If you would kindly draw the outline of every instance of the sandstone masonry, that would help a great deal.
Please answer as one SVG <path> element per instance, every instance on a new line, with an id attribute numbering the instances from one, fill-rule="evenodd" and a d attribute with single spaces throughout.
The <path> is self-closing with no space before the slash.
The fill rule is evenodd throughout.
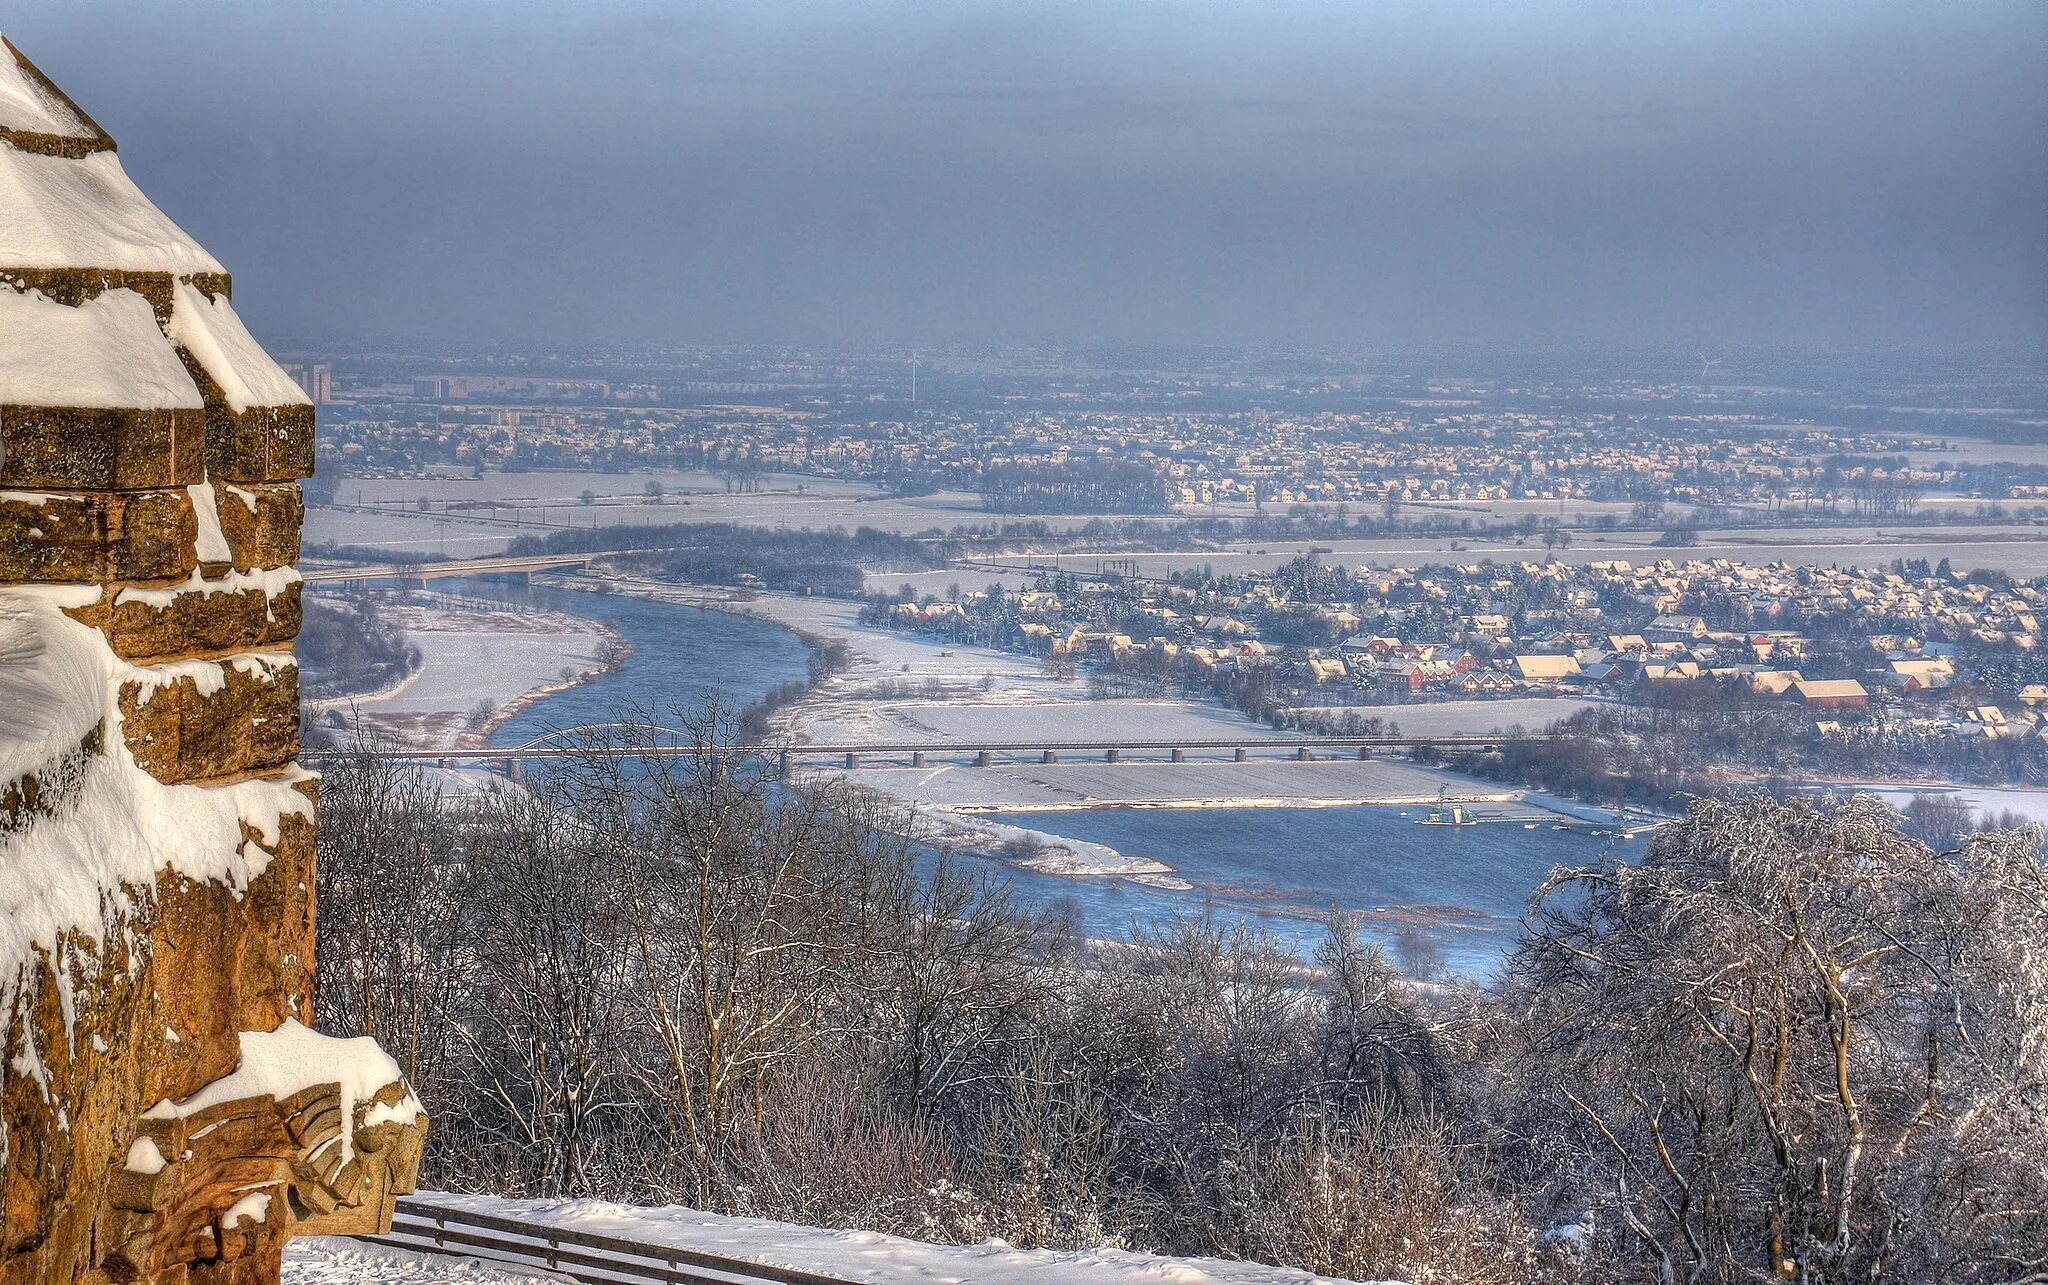
<path id="1" fill-rule="evenodd" d="M 312 1032 L 316 777 L 300 769 L 297 682 L 299 479 L 312 471 L 313 410 L 234 318 L 230 276 L 126 181 L 109 136 L 10 45 L 0 40 L 0 861 L 7 927 L 0 956 L 0 1280 L 242 1285 L 276 1281 L 281 1244 L 291 1233 L 380 1230 L 415 1177 L 426 1119 L 394 1065 L 370 1044 Z"/>

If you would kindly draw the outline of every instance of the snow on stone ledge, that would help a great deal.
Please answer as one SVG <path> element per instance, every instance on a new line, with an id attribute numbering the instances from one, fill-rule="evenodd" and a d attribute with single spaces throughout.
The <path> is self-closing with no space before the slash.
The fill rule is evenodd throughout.
<path id="1" fill-rule="evenodd" d="M 226 269 L 149 201 L 126 175 L 114 152 L 101 152 L 79 159 L 45 156 L 0 145 L 0 268 L 105 268 L 178 274 L 223 273 Z"/>
<path id="2" fill-rule="evenodd" d="M 38 951 L 53 952 L 70 932 L 101 940 L 113 924 L 138 909 L 132 898 L 153 888 L 158 872 L 167 870 L 242 892 L 266 869 L 286 816 L 311 816 L 312 803 L 294 787 L 312 776 L 296 766 L 275 776 L 213 786 L 163 784 L 135 764 L 123 738 L 118 694 L 123 680 L 137 670 L 116 657 L 101 632 L 63 615 L 62 607 L 89 605 L 103 592 L 95 586 L 12 586 L 0 589 L 0 762 L 13 777 L 55 763 L 95 725 L 105 722 L 105 749 L 73 768 L 73 778 L 0 836 L 0 1011 L 13 1002 L 13 989 Z M 69 1027 L 71 968 L 55 969 Z M 235 658 L 260 668 L 289 659 L 280 657 Z M 33 1048 L 18 1056 L 37 1065 Z M 257 837 L 245 842 L 245 826 Z"/>
<path id="3" fill-rule="evenodd" d="M 213 298 L 187 282 L 176 287 L 172 317 L 166 329 L 169 338 L 186 350 L 221 388 L 229 408 L 238 413 L 251 408 L 310 404 L 310 399 L 250 335 L 226 298 Z"/>
<path id="4" fill-rule="evenodd" d="M 73 107 L 51 93 L 21 65 L 14 54 L 0 46 L 0 128 L 79 139 L 94 139 L 95 132 Z"/>
<path id="5" fill-rule="evenodd" d="M 331 1083 L 339 1085 L 341 1118 L 350 1125 L 340 1135 L 344 1164 L 352 1154 L 356 1104 L 368 1101 L 389 1084 L 403 1083 L 403 1074 L 394 1060 L 370 1037 L 342 1038 L 324 1035 L 288 1017 L 275 1032 L 239 1032 L 240 1062 L 236 1070 L 178 1102 L 159 1101 L 143 1117 L 155 1119 L 185 1118 L 224 1103 L 267 1095 L 281 1101 L 308 1088 Z M 409 1090 L 396 1107 L 381 1106 L 363 1124 L 415 1122 L 421 1106 Z"/>
<path id="6" fill-rule="evenodd" d="M 104 693 L 103 666 L 75 634 L 53 634 L 41 627 L 42 612 L 0 604 L 0 730 L 0 790 L 23 776 L 37 773 L 73 750 L 103 717 Z"/>
<path id="7" fill-rule="evenodd" d="M 121 588 L 112 601 L 116 607 L 131 603 L 144 604 L 159 610 L 170 608 L 181 596 L 210 597 L 217 593 L 238 593 L 251 590 L 260 591 L 269 599 L 275 599 L 292 585 L 302 583 L 302 575 L 295 566 L 270 569 L 258 569 L 247 572 L 230 571 L 218 579 L 207 579 L 199 568 L 195 568 L 186 580 L 168 587 L 153 588 L 130 585 Z"/>
<path id="8" fill-rule="evenodd" d="M 0 284 L 0 404 L 54 407 L 163 409 L 200 409 L 204 403 L 192 378 L 157 325 L 153 309 L 145 298 L 131 289 L 110 289 L 74 308 L 54 301 L 36 290 L 19 291 Z M 0 216 L 0 242 L 7 238 L 4 216 Z"/>
<path id="9" fill-rule="evenodd" d="M 345 1099 L 368 1100 L 382 1088 L 404 1079 L 398 1064 L 370 1037 L 341 1038 L 325 1035 L 289 1018 L 275 1032 L 240 1032 L 240 1064 L 233 1073 L 212 1082 L 181 1102 L 159 1102 L 149 1113 L 150 1118 L 184 1118 L 226 1102 L 266 1095 L 282 1100 L 317 1084 L 338 1083 Z"/>

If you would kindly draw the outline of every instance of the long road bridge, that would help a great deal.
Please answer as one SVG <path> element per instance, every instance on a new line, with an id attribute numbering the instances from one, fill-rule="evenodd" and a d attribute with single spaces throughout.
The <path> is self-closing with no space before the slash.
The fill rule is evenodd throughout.
<path id="1" fill-rule="evenodd" d="M 799 758 L 835 760 L 847 770 L 868 766 L 928 767 L 936 762 L 991 767 L 999 761 L 1057 764 L 1065 754 L 1110 763 L 1185 763 L 1191 753 L 1205 760 L 1238 762 L 1279 757 L 1306 762 L 1343 756 L 1367 761 L 1381 750 L 1432 748 L 1488 750 L 1516 743 L 1541 743 L 1551 737 L 1505 736 L 1142 738 L 1035 741 L 1016 740 L 814 743 L 763 746 L 680 743 L 640 747 L 545 744 L 474 749 L 409 749 L 378 751 L 378 757 L 403 760 L 504 765 L 516 773 L 523 762 L 579 758 L 594 753 L 610 753 L 625 757 L 674 757 L 775 756 L 786 774 Z M 328 751 L 338 757 L 347 751 Z"/>
<path id="2" fill-rule="evenodd" d="M 310 584 L 339 583 L 394 579 L 412 581 L 490 574 L 525 574 L 571 567 L 586 568 L 594 560 L 615 551 L 603 553 L 572 553 L 511 557 L 495 557 L 424 562 L 399 562 L 342 567 L 324 567 L 301 571 L 303 581 Z"/>

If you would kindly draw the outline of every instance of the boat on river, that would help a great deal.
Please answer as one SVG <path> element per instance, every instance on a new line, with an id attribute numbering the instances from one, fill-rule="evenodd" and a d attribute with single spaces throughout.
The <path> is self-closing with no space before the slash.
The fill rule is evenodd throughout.
<path id="1" fill-rule="evenodd" d="M 1447 787 L 1440 787 L 1438 798 L 1435 805 L 1426 818 L 1416 821 L 1417 825 L 1462 827 L 1481 824 L 1482 818 L 1461 804 L 1448 802 Z"/>

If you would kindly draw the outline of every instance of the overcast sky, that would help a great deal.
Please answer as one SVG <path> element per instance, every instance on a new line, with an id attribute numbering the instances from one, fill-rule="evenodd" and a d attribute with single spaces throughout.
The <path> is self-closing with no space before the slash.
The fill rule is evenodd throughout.
<path id="1" fill-rule="evenodd" d="M 901 345 L 1195 343 L 1373 352 L 1456 347 L 2042 346 L 2048 334 L 2048 3 L 1543 0 L 899 3 L 386 0 L 9 0 L 6 34 L 114 134 L 137 182 L 236 273 L 238 306 L 273 347 L 740 342 L 883 348 Z"/>

